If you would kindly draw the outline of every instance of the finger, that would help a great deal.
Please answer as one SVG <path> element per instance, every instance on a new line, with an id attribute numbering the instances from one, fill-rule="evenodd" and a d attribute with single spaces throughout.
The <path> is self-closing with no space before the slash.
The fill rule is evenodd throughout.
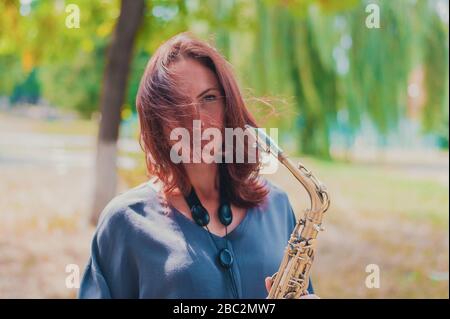
<path id="1" fill-rule="evenodd" d="M 266 277 L 265 280 L 265 284 L 267 292 L 269 293 L 270 290 L 272 285 L 272 281 L 271 277 Z"/>

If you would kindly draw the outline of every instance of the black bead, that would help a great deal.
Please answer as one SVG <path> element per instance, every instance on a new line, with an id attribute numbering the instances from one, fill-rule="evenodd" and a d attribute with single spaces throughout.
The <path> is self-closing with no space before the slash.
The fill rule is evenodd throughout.
<path id="1" fill-rule="evenodd" d="M 227 269 L 231 267 L 233 263 L 233 257 L 230 251 L 226 248 L 225 248 L 221 250 L 218 256 L 220 264 L 223 266 L 221 267 L 227 268 Z"/>
<path id="2" fill-rule="evenodd" d="M 208 225 L 210 218 L 209 220 L 209 215 L 207 211 L 200 205 L 193 205 L 191 209 L 192 215 L 195 222 L 202 227 Z"/>
<path id="3" fill-rule="evenodd" d="M 230 225 L 232 221 L 232 212 L 229 204 L 221 204 L 219 208 L 219 218 L 222 224 L 226 226 Z"/>

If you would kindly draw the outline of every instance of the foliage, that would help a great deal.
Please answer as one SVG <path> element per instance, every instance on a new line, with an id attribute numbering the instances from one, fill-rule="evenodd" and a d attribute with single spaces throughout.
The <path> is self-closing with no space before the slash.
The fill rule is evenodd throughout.
<path id="1" fill-rule="evenodd" d="M 441 135 L 442 146 L 448 146 L 448 23 L 443 22 L 437 11 L 439 0 L 424 0 L 370 1 L 380 6 L 381 29 L 370 29 L 365 26 L 367 1 L 351 0 L 336 1 L 330 0 L 251 0 L 209 1 L 177 0 L 172 1 L 156 0 L 147 2 L 144 23 L 139 33 L 130 75 L 125 110 L 135 111 L 135 97 L 142 73 L 150 56 L 163 41 L 180 32 L 188 30 L 213 43 L 232 64 L 249 105 L 265 126 L 277 126 L 284 132 L 293 131 L 302 152 L 329 158 L 331 133 L 337 127 L 346 132 L 350 141 L 358 132 L 365 118 L 375 125 L 381 136 L 385 136 L 398 126 L 399 121 L 406 116 L 408 79 L 414 69 L 423 68 L 425 75 L 424 85 L 426 97 L 421 118 L 424 132 Z M 81 18 L 79 30 L 65 27 L 64 1 L 32 0 L 28 14 L 23 14 L 23 5 L 17 0 L 1 0 L 0 5 L 0 72 L 11 74 L 0 79 L 0 94 L 10 96 L 36 69 L 42 97 L 56 106 L 78 110 L 84 117 L 88 117 L 98 109 L 98 97 L 101 90 L 105 55 L 114 25 L 119 13 L 119 0 L 101 1 L 73 0 L 80 8 Z"/>

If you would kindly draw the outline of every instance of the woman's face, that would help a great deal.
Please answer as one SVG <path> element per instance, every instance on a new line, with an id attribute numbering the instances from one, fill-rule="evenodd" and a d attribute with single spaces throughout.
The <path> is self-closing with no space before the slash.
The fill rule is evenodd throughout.
<path id="1" fill-rule="evenodd" d="M 225 100 L 222 93 L 222 89 L 215 73 L 210 69 L 195 59 L 188 58 L 179 60 L 171 66 L 171 70 L 176 74 L 176 82 L 178 89 L 182 90 L 185 95 L 189 97 L 195 108 L 197 116 L 196 119 L 201 121 L 201 132 L 208 128 L 217 128 L 222 131 L 224 124 L 224 116 Z M 207 144 L 212 145 L 208 142 L 213 138 L 210 137 L 206 140 L 202 139 L 201 143 L 202 149 Z M 216 150 L 222 144 L 222 140 L 216 140 L 213 143 Z M 186 123 L 186 127 L 192 127 L 193 123 Z M 217 155 L 217 151 L 216 154 L 207 154 L 210 155 Z M 208 156 L 209 160 L 212 157 Z"/>
<path id="2" fill-rule="evenodd" d="M 179 61 L 172 65 L 172 70 L 176 75 L 176 81 L 178 88 L 182 90 L 185 95 L 189 97 L 192 102 L 197 109 L 199 118 L 205 127 L 222 127 L 223 121 L 223 114 L 224 108 L 221 87 L 214 72 L 202 64 L 198 60 L 187 58 Z"/>

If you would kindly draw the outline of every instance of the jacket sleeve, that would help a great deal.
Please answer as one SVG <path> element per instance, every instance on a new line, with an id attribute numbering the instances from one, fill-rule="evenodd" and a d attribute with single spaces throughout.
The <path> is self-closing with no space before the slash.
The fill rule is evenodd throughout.
<path id="1" fill-rule="evenodd" d="M 132 255 L 133 253 L 128 243 L 133 240 L 129 236 L 131 231 L 130 228 L 131 223 L 126 209 L 113 202 L 107 206 L 102 214 L 92 241 L 90 256 L 80 286 L 78 298 L 134 298 L 137 293 L 137 285 L 138 281 L 137 272 Z"/>
<path id="2" fill-rule="evenodd" d="M 83 299 L 110 299 L 111 297 L 110 289 L 101 268 L 100 269 L 99 260 L 98 248 L 97 237 L 95 234 L 93 241 L 92 240 L 91 254 L 83 276 L 78 295 L 78 298 Z"/>

